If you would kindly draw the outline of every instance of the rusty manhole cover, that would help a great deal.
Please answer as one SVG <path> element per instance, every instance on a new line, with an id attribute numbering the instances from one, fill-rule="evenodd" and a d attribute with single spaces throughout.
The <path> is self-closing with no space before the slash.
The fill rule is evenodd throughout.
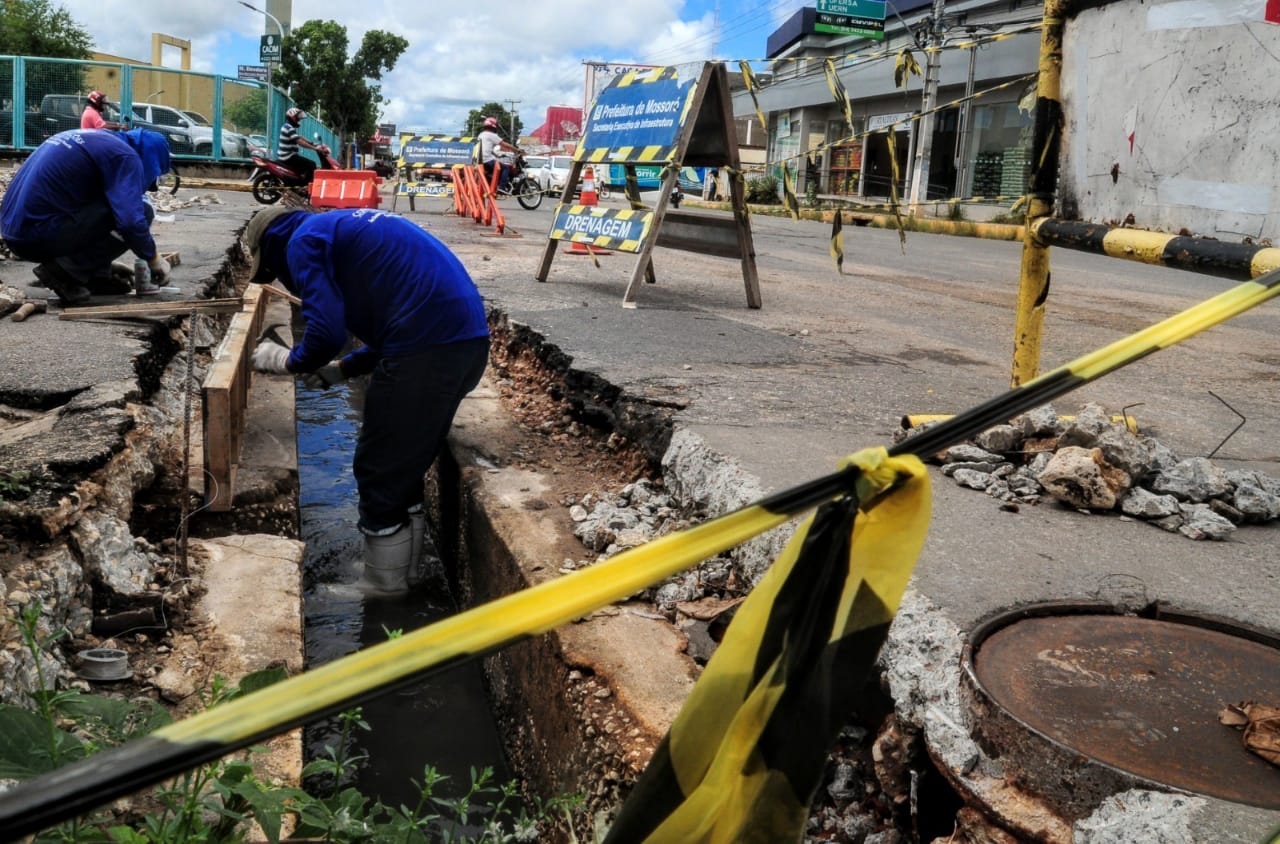
<path id="1" fill-rule="evenodd" d="M 1219 724 L 1218 714 L 1226 705 L 1246 701 L 1280 705 L 1280 649 L 1250 639 L 1191 624 L 1116 615 L 1086 614 L 1024 618 L 999 629 L 976 645 L 972 671 L 990 701 L 1022 723 L 1075 752 L 1147 780 L 1183 790 L 1268 809 L 1280 809 L 1280 769 L 1244 749 L 1240 731 Z"/>

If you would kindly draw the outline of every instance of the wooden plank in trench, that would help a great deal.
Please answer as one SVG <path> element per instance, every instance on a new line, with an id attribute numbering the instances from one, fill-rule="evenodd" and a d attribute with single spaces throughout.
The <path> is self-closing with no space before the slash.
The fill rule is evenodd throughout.
<path id="1" fill-rule="evenodd" d="M 231 509 L 234 497 L 235 477 L 240 455 L 251 376 L 251 346 L 260 332 L 265 318 L 264 298 L 258 285 L 250 285 L 244 292 L 242 309 L 232 317 L 231 323 L 216 351 L 204 381 L 202 409 L 203 414 L 205 481 L 205 504 L 211 511 L 224 512 Z"/>

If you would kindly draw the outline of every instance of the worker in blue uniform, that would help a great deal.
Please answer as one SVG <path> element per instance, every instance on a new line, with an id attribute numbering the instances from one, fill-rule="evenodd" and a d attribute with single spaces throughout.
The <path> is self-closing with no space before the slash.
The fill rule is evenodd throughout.
<path id="1" fill-rule="evenodd" d="M 112 278 L 112 261 L 127 250 L 149 263 L 153 282 L 165 282 L 171 269 L 159 252 L 149 229 L 155 213 L 144 194 L 155 189 L 158 178 L 170 170 L 170 151 L 161 134 L 140 128 L 123 132 L 79 129 L 58 133 L 41 144 L 20 167 L 0 202 L 0 236 L 15 256 L 38 264 L 34 274 L 69 307 L 86 303 L 94 292 L 120 292 Z"/>
<path id="2" fill-rule="evenodd" d="M 460 402 L 478 384 L 487 363 L 489 346 L 486 314 L 480 294 L 459 260 L 441 242 L 412 222 L 376 209 L 350 209 L 319 212 L 273 205 L 256 213 L 244 234 L 251 257 L 251 279 L 260 283 L 278 279 L 299 298 L 305 326 L 301 339 L 291 350 L 269 339 L 260 340 L 252 356 L 255 369 L 267 373 L 304 375 L 313 386 L 328 386 L 355 376 L 371 374 L 352 466 L 359 493 L 359 527 L 364 536 L 364 587 L 391 594 L 409 588 L 421 554 L 424 519 L 422 512 L 424 476 L 442 447 Z M 351 335 L 363 345 L 341 357 Z"/>

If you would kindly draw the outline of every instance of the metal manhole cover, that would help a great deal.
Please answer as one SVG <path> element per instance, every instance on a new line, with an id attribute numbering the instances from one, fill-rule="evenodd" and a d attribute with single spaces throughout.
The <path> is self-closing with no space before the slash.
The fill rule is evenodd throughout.
<path id="1" fill-rule="evenodd" d="M 1280 809 L 1280 769 L 1244 749 L 1240 731 L 1219 724 L 1218 715 L 1227 704 L 1251 701 L 1280 706 L 1280 650 L 1258 642 L 1189 624 L 1112 615 L 1086 614 L 1026 618 L 999 629 L 979 644 L 973 659 L 974 674 L 991 701 L 1028 726 L 1076 752 L 1140 777 L 1184 790 L 1269 809 Z"/>

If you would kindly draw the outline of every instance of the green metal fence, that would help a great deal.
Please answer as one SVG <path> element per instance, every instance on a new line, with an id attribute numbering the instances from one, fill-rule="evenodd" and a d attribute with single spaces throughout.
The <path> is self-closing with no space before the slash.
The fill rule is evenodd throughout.
<path id="1" fill-rule="evenodd" d="M 263 148 L 273 151 L 284 112 L 296 104 L 279 90 L 268 91 L 264 83 L 202 73 L 142 65 L 28 57 L 0 56 L 0 150 L 31 150 L 55 133 L 79 127 L 88 92 L 102 90 L 112 105 L 105 117 L 109 120 L 158 131 L 166 137 L 174 157 L 185 160 L 244 162 Z M 341 150 L 340 140 L 329 128 L 309 117 L 298 130 L 305 137 Z"/>

